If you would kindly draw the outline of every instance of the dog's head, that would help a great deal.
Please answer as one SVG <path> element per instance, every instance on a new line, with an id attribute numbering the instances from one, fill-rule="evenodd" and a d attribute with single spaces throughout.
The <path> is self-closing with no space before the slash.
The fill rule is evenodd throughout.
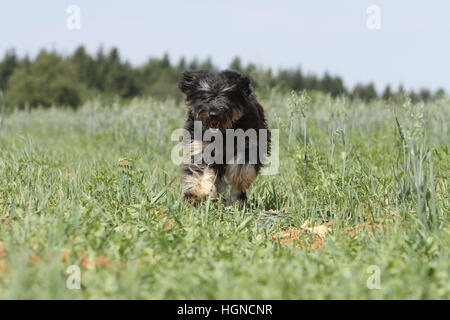
<path id="1" fill-rule="evenodd" d="M 190 109 L 195 119 L 202 122 L 203 129 L 219 130 L 223 131 L 232 127 L 233 123 L 243 115 L 246 102 L 251 93 L 250 82 L 249 78 L 237 72 L 227 70 L 220 72 L 215 72 L 203 70 L 189 70 L 182 73 L 181 78 L 178 85 L 181 91 L 186 94 L 188 108 Z"/>

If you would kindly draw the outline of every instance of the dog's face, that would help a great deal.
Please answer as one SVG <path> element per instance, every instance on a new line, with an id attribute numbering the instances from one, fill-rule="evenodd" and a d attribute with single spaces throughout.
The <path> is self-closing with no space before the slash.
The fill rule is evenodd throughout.
<path id="1" fill-rule="evenodd" d="M 203 131 L 209 129 L 215 131 L 219 130 L 223 131 L 227 129 L 232 128 L 233 122 L 237 121 L 244 113 L 245 102 L 251 93 L 249 78 L 237 72 L 227 70 L 219 73 L 203 70 L 183 71 L 178 87 L 182 92 L 186 94 L 188 107 L 191 111 L 195 119 L 202 122 Z"/>

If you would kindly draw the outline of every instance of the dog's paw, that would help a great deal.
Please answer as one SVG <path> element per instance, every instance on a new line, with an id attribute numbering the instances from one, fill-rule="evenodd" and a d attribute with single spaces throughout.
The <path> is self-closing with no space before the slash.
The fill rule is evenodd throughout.
<path id="1" fill-rule="evenodd" d="M 240 209 L 241 209 L 247 206 L 247 198 L 245 193 L 241 193 L 238 197 L 233 196 L 233 195 L 226 199 L 222 199 L 222 202 L 224 206 L 234 206 L 238 201 L 238 205 Z"/>
<path id="2" fill-rule="evenodd" d="M 184 197 L 185 201 L 195 206 L 196 206 L 201 202 L 207 201 L 210 196 L 211 198 L 210 202 L 214 202 L 218 200 L 215 195 L 211 194 L 207 194 L 200 196 L 197 194 L 192 193 L 190 192 L 186 192 L 185 194 L 184 192 Z"/>
<path id="3" fill-rule="evenodd" d="M 192 193 L 188 192 L 184 193 L 184 199 L 189 203 L 195 205 L 197 205 L 203 200 L 200 198 L 196 195 Z"/>

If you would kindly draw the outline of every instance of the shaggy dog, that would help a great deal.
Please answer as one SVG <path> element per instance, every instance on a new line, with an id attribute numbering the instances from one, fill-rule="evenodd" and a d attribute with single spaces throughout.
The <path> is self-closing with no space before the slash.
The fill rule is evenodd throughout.
<path id="1" fill-rule="evenodd" d="M 188 138 L 183 138 L 183 145 L 188 148 L 189 163 L 185 163 L 182 169 L 182 186 L 185 199 L 195 204 L 210 197 L 215 200 L 220 194 L 225 205 L 232 205 L 238 200 L 241 207 L 246 201 L 246 191 L 257 176 L 269 151 L 270 137 L 263 109 L 252 92 L 249 78 L 237 72 L 227 70 L 220 72 L 215 72 L 203 70 L 191 70 L 182 72 L 178 87 L 186 96 L 186 104 L 189 109 L 184 131 L 189 133 Z M 204 152 L 212 142 L 221 147 L 211 151 L 217 162 L 205 161 Z M 229 136 L 228 132 L 241 133 L 254 132 L 245 136 L 243 141 L 236 136 Z M 194 131 L 196 127 L 195 122 L 201 125 L 201 137 L 196 137 Z M 230 197 L 226 198 L 228 187 L 226 181 L 231 184 Z M 208 130 L 212 138 L 204 139 Z M 231 145 L 230 152 L 223 152 Z M 239 142 L 245 144 L 239 149 Z M 252 152 L 254 161 L 249 161 L 252 157 Z M 217 137 L 218 132 L 222 137 Z"/>

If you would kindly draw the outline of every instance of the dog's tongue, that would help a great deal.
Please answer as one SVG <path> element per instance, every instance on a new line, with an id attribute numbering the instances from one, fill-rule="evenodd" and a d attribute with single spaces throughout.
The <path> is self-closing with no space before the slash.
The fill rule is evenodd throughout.
<path id="1" fill-rule="evenodd" d="M 218 129 L 219 125 L 219 121 L 217 120 L 211 120 L 210 123 L 210 127 L 213 129 Z"/>

